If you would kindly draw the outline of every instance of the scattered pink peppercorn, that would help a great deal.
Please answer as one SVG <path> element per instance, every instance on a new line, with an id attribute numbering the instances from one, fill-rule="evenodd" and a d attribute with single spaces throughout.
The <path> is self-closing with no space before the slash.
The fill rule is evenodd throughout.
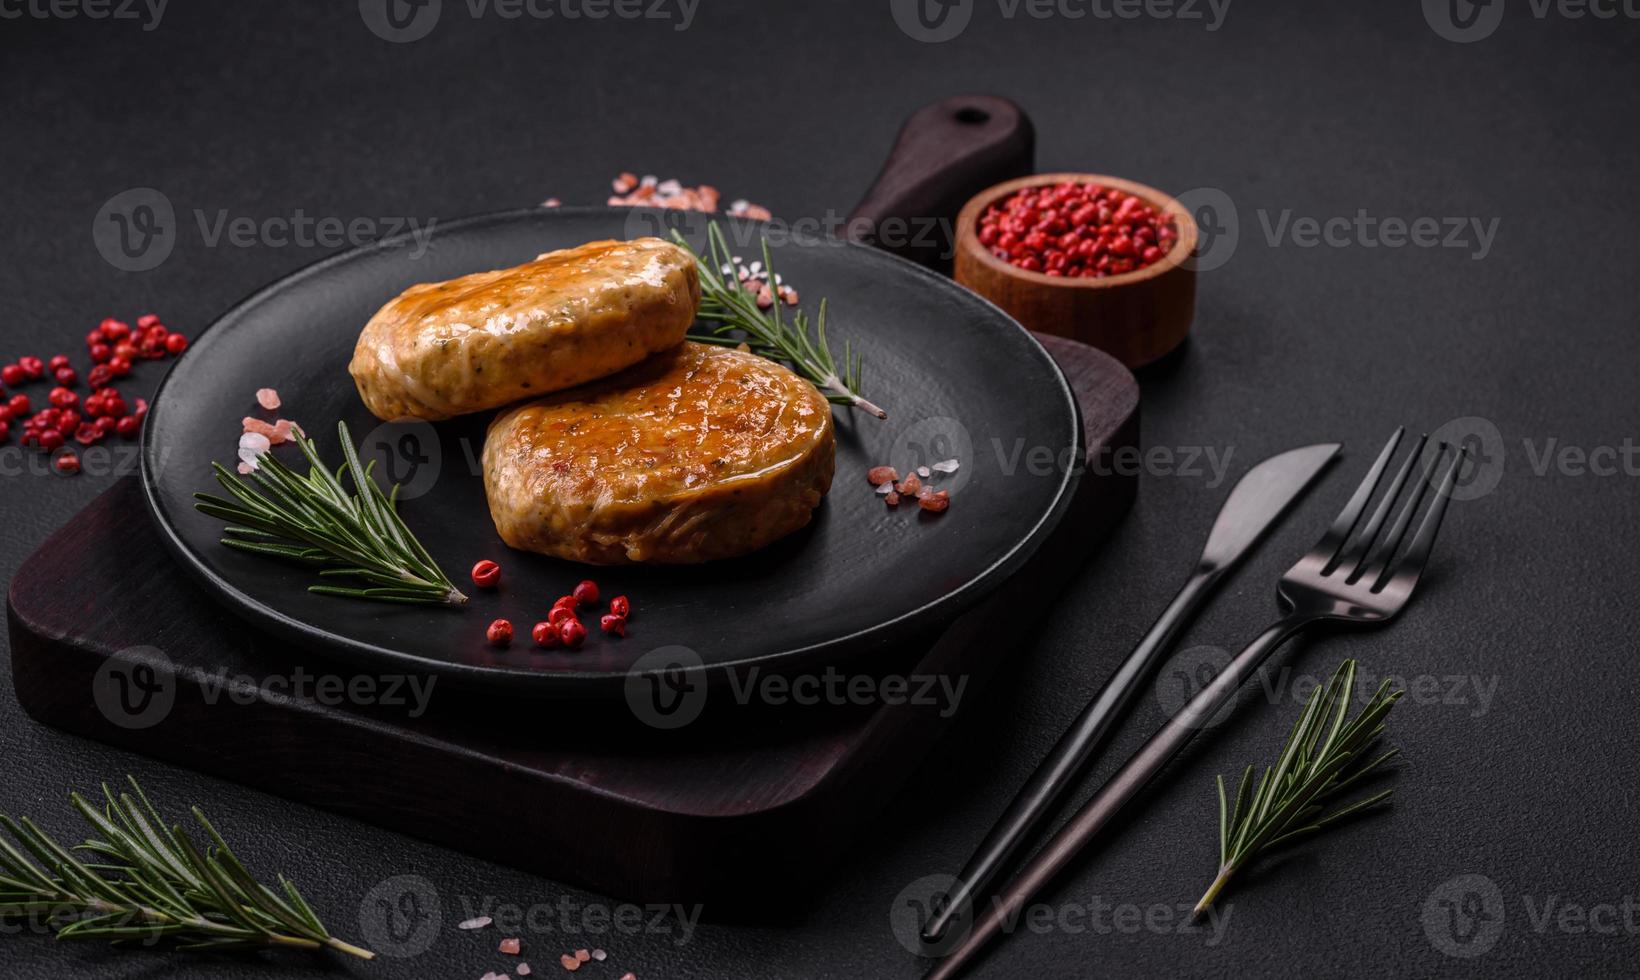
<path id="1" fill-rule="evenodd" d="M 492 588 L 499 584 L 501 576 L 501 568 L 497 562 L 486 559 L 476 563 L 471 570 L 471 577 L 474 584 L 481 588 Z"/>
<path id="2" fill-rule="evenodd" d="M 580 603 L 590 605 L 596 603 L 600 596 L 599 588 L 593 580 L 583 580 L 575 586 L 572 592 L 573 597 Z"/>
<path id="3" fill-rule="evenodd" d="M 495 619 L 488 627 L 486 631 L 486 639 L 492 646 L 504 647 L 511 643 L 513 636 L 513 627 L 510 621 L 503 619 Z"/>

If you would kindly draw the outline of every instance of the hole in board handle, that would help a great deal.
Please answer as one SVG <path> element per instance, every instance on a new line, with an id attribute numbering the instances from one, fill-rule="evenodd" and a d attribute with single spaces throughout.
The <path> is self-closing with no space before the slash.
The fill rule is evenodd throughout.
<path id="1" fill-rule="evenodd" d="M 959 109 L 955 112 L 954 117 L 959 123 L 974 125 L 985 123 L 991 118 L 989 113 L 982 109 L 970 106 Z"/>

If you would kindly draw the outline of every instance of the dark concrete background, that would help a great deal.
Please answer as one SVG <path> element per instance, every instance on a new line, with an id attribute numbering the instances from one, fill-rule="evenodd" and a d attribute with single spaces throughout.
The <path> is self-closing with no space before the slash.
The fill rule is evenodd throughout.
<path id="1" fill-rule="evenodd" d="M 901 118 L 922 103 L 966 90 L 1004 93 L 1026 106 L 1039 127 L 1039 167 L 1118 173 L 1174 191 L 1215 188 L 1233 202 L 1239 237 L 1228 262 L 1202 276 L 1196 337 L 1172 365 L 1143 377 L 1146 445 L 1231 453 L 1231 474 L 1287 446 L 1342 439 L 1350 455 L 1239 574 L 1181 644 L 1180 668 L 1249 639 L 1274 610 L 1272 583 L 1334 512 L 1388 431 L 1475 417 L 1496 428 L 1483 476 L 1496 488 L 1453 509 L 1426 592 L 1393 629 L 1316 640 L 1284 654 L 1244 710 L 1173 770 L 1144 813 L 1044 900 L 1060 924 L 1011 939 L 978 976 L 1622 976 L 1634 972 L 1640 861 L 1635 842 L 1635 462 L 1603 476 L 1542 454 L 1622 447 L 1636 437 L 1636 283 L 1631 269 L 1640 23 L 1495 0 L 1496 32 L 1464 44 L 1435 31 L 1415 0 L 1308 3 L 1235 0 L 1218 20 L 1032 17 L 1032 7 L 976 0 L 964 34 L 926 44 L 898 29 L 887 0 L 832 5 L 702 0 L 690 20 L 593 20 L 476 18 L 452 0 L 427 38 L 399 45 L 373 35 L 355 3 L 175 2 L 158 22 L 27 16 L 1 19 L 0 354 L 81 352 L 81 336 L 102 317 L 154 311 L 195 332 L 242 295 L 330 251 L 321 247 L 207 244 L 192 215 L 449 218 L 540 201 L 600 202 L 620 169 L 708 182 L 792 217 L 847 211 L 874 174 Z M 614 955 L 590 977 L 914 977 L 920 970 L 889 929 L 894 898 L 924 874 L 954 870 L 1027 773 L 1180 581 L 1225 490 L 1211 474 L 1147 472 L 1136 509 L 1066 594 L 1036 641 L 1002 653 L 1011 663 L 820 894 L 769 894 L 768 905 L 795 907 L 786 923 L 580 939 L 525 933 L 538 975 L 552 975 L 560 945 L 602 945 Z M 357 908 L 373 886 L 398 874 L 422 875 L 440 894 L 447 924 L 480 895 L 515 904 L 602 901 L 534 877 L 45 729 L 24 717 L 8 687 L 0 697 L 0 805 L 71 833 L 65 794 L 131 771 L 160 799 L 202 804 L 257 867 L 286 870 L 342 936 L 358 935 Z M 1415 685 L 1390 722 L 1402 755 L 1393 806 L 1245 876 L 1221 934 L 1175 931 L 1215 864 L 1212 775 L 1270 755 L 1297 709 L 1291 675 L 1326 675 L 1344 656 Z M 362 965 L 284 956 L 223 962 L 65 946 L 28 934 L 0 940 L 0 974 L 118 977 L 476 977 L 503 964 L 486 936 L 443 932 L 425 954 Z M 15 444 L 0 451 L 0 574 L 5 574 L 114 477 L 21 473 Z M 120 272 L 101 257 L 90 229 L 104 201 L 138 186 L 162 190 L 181 217 L 175 251 L 151 272 Z M 1491 246 L 1371 248 L 1355 233 L 1307 248 L 1282 220 L 1370 217 L 1472 219 L 1497 230 Z M 1112 761 L 1162 719 L 1172 672 L 1140 706 Z M 146 366 L 132 390 L 151 389 L 159 369 Z M 551 814 L 519 813 L 520 834 Z"/>

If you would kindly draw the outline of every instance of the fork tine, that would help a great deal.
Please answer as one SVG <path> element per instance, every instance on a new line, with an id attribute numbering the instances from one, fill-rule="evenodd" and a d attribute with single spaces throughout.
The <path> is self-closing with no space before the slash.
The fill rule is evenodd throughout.
<path id="1" fill-rule="evenodd" d="M 1424 467 L 1420 479 L 1407 498 L 1390 530 L 1379 539 L 1359 568 L 1348 580 L 1352 583 L 1364 577 L 1376 580 L 1394 557 L 1414 517 L 1420 509 L 1425 490 L 1435 485 L 1437 472 L 1449 446 L 1443 441 Z M 1425 439 L 1420 441 L 1419 446 L 1407 460 L 1402 472 L 1403 477 L 1419 461 Z M 1385 500 L 1386 507 L 1394 501 L 1393 496 Z M 1399 493 L 1400 487 L 1398 483 L 1393 492 Z"/>
<path id="2" fill-rule="evenodd" d="M 1389 462 L 1405 431 L 1404 427 L 1398 427 L 1388 441 L 1371 469 L 1317 546 L 1315 552 L 1326 554 L 1330 556 L 1322 572 L 1323 576 L 1329 574 L 1337 567 L 1343 547 L 1361 516 L 1378 485 Z"/>
<path id="3" fill-rule="evenodd" d="M 1348 581 L 1352 582 L 1373 562 L 1367 556 L 1371 547 L 1371 554 L 1376 555 L 1379 549 L 1372 547 L 1402 491 L 1411 472 L 1421 457 L 1428 438 L 1426 434 L 1420 436 L 1405 459 L 1371 517 L 1340 554 L 1336 568 L 1349 575 Z M 1397 534 L 1404 532 L 1404 527 L 1397 525 Z"/>
<path id="4" fill-rule="evenodd" d="M 1392 576 L 1410 576 L 1414 583 L 1426 564 L 1431 552 L 1455 484 L 1456 476 L 1467 455 L 1467 450 L 1457 446 L 1452 462 L 1446 468 L 1434 500 L 1405 554 L 1395 567 L 1387 571 L 1379 582 L 1374 585 L 1375 590 L 1383 587 Z"/>

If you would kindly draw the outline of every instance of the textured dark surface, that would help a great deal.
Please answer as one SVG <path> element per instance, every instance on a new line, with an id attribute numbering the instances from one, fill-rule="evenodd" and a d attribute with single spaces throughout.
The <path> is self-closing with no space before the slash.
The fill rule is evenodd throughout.
<path id="1" fill-rule="evenodd" d="M 1394 711 L 1391 736 L 1404 753 L 1393 807 L 1246 877 L 1221 939 L 1175 932 L 1142 912 L 1195 900 L 1214 864 L 1211 775 L 1268 755 L 1291 720 L 1295 699 L 1254 697 L 1212 743 L 1188 753 L 1137 819 L 1046 900 L 1066 923 L 1014 937 L 984 964 L 980 976 L 1630 975 L 1638 940 L 1624 907 L 1636 894 L 1634 707 L 1635 477 L 1534 468 L 1545 449 L 1619 447 L 1635 437 L 1636 302 L 1626 217 L 1636 212 L 1636 22 L 1544 16 L 1513 2 L 1491 38 L 1461 46 L 1434 34 L 1415 3 L 1233 3 L 1218 31 L 1178 20 L 1008 20 L 984 2 L 961 39 L 922 45 L 898 31 L 886 3 L 805 6 L 703 1 L 687 32 L 656 22 L 478 20 L 450 0 L 431 38 L 393 46 L 367 32 L 354 4 L 175 4 L 151 33 L 128 21 L 0 21 L 0 73 L 8 96 L 0 158 L 0 317 L 9 353 L 71 351 L 100 316 L 158 310 L 181 328 L 200 326 L 247 292 L 327 251 L 297 246 L 207 247 L 192 214 L 456 217 L 555 196 L 595 202 L 622 168 L 715 183 L 790 218 L 849 210 L 909 110 L 959 90 L 992 90 L 1018 99 L 1038 124 L 1039 166 L 1124 174 L 1170 190 L 1219 187 L 1239 206 L 1241 241 L 1229 263 L 1201 276 L 1196 335 L 1175 360 L 1146 375 L 1145 444 L 1232 452 L 1231 471 L 1294 444 L 1343 439 L 1350 455 L 1230 583 L 1181 648 L 1242 643 L 1273 612 L 1273 579 L 1314 537 L 1391 427 L 1489 418 L 1504 441 L 1496 490 L 1452 511 L 1427 591 L 1391 630 L 1313 641 L 1274 662 L 1312 677 L 1357 654 L 1368 671 L 1412 678 L 1475 674 L 1493 692 L 1483 708 L 1473 688 L 1425 690 Z M 1225 488 L 1206 476 L 1146 474 L 1136 510 L 1029 647 L 908 787 L 866 845 L 817 896 L 769 895 L 788 915 L 765 925 L 704 925 L 693 934 L 568 937 L 521 929 L 539 976 L 562 946 L 600 944 L 615 955 L 591 977 L 913 977 L 919 970 L 889 928 L 894 897 L 924 874 L 954 870 L 1034 763 L 1182 578 Z M 521 905 L 597 900 L 549 882 L 43 729 L 24 719 L 9 692 L 0 698 L 0 802 L 66 832 L 65 793 L 130 770 L 164 800 L 201 802 L 255 864 L 287 870 L 341 934 L 358 934 L 357 907 L 378 881 L 421 874 L 440 892 L 445 925 L 486 896 Z M 501 964 L 494 938 L 445 930 L 424 955 L 357 966 L 284 958 L 227 963 L 63 947 L 31 934 L 0 940 L 0 975 L 477 977 Z M 1265 232 L 1291 216 L 1468 217 L 1500 222 L 1490 250 L 1271 245 Z M 116 273 L 94 247 L 89 227 L 104 200 L 140 185 L 163 189 L 185 223 L 175 253 L 150 273 Z M 65 481 L 22 471 L 10 449 L 0 491 L 0 569 L 5 573 L 106 484 L 107 476 Z M 1498 890 L 1501 933 L 1474 959 L 1447 956 L 1421 920 L 1448 881 L 1483 874 Z M 1118 754 L 1161 718 L 1167 686 L 1140 708 Z M 552 814 L 519 813 L 519 833 Z"/>

